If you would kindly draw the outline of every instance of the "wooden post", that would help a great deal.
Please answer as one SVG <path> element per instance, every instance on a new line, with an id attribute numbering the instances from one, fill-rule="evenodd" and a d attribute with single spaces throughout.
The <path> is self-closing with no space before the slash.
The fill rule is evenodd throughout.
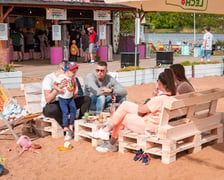
<path id="1" fill-rule="evenodd" d="M 0 23 L 3 23 L 4 19 L 3 18 L 3 7 L 1 4 L 0 9 Z M 4 48 L 4 44 L 3 40 L 0 40 L 0 49 L 3 49 Z"/>
<path id="2" fill-rule="evenodd" d="M 58 47 L 59 45 L 59 44 L 58 40 L 55 40 L 55 47 Z M 54 25 L 58 25 L 58 20 L 54 20 Z"/>
<path id="3" fill-rule="evenodd" d="M 5 14 L 3 12 L 3 5 L 0 5 L 0 23 L 3 23 L 5 19 L 12 10 L 13 8 L 13 6 L 9 8 Z M 0 49 L 4 49 L 4 44 L 3 40 L 0 40 Z"/>

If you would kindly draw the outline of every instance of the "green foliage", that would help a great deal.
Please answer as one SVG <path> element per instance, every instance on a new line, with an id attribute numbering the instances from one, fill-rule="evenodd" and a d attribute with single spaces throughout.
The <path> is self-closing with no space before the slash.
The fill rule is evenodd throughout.
<path id="1" fill-rule="evenodd" d="M 9 64 L 3 65 L 1 63 L 0 67 L 0 71 L 9 72 L 15 71 L 15 68 L 13 63 Z"/>
<path id="2" fill-rule="evenodd" d="M 146 14 L 145 19 L 146 17 L 146 22 L 150 28 L 151 31 L 153 32 L 158 29 L 171 29 L 175 32 L 183 31 L 185 28 L 190 29 L 193 31 L 194 27 L 194 14 L 192 13 L 169 12 L 159 12 L 153 13 L 151 12 Z M 206 25 L 210 25 L 213 31 L 221 33 L 224 33 L 224 25 L 223 27 L 224 19 L 224 15 L 206 14 L 201 14 L 197 13 L 195 14 L 196 26 L 196 31 L 201 33 Z M 121 15 L 121 23 L 120 21 L 121 28 L 121 32 L 124 33 L 134 33 L 135 23 L 135 18 L 132 12 L 122 12 Z"/>
<path id="3" fill-rule="evenodd" d="M 121 12 L 120 25 L 120 29 L 122 33 L 133 33 L 135 28 L 135 18 L 132 12 Z"/>
<path id="4" fill-rule="evenodd" d="M 121 72 L 134 71 L 135 70 L 135 66 L 129 66 L 127 67 L 121 68 L 116 71 L 117 72 Z M 136 70 L 143 70 L 147 68 L 141 68 L 143 67 L 136 66 Z"/>
<path id="5" fill-rule="evenodd" d="M 205 64 L 219 64 L 221 62 L 216 61 L 204 62 L 206 61 L 202 62 L 192 62 L 192 65 L 196 65 Z"/>
<path id="6" fill-rule="evenodd" d="M 186 66 L 191 66 L 192 65 L 190 61 L 184 61 L 180 63 L 181 65 Z"/>
<path id="7" fill-rule="evenodd" d="M 218 64 L 221 62 L 217 61 L 203 62 L 196 61 L 192 62 L 188 61 L 184 61 L 179 63 L 184 66 L 200 65 L 203 64 Z"/>

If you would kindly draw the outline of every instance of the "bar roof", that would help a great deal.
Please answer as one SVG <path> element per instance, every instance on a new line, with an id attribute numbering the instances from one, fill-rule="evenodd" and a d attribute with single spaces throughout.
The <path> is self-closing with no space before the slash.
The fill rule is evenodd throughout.
<path id="1" fill-rule="evenodd" d="M 46 8 L 57 8 L 76 9 L 83 9 L 88 10 L 92 9 L 101 10 L 106 10 L 125 11 L 131 11 L 135 10 L 134 8 L 122 5 L 112 4 L 107 4 L 103 2 L 89 2 L 91 3 L 72 1 L 52 1 L 34 0 L 1 0 L 0 3 L 0 5 L 6 6 L 23 7 L 27 7 Z"/>

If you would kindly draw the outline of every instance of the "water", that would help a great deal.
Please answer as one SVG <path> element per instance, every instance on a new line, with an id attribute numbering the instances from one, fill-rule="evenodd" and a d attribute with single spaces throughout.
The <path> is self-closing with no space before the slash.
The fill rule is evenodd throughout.
<path id="1" fill-rule="evenodd" d="M 189 44 L 190 43 L 194 40 L 194 34 L 192 33 L 145 33 L 145 42 L 152 42 L 155 46 L 158 42 L 159 41 L 164 44 L 168 44 L 169 40 L 171 40 L 172 44 L 180 44 L 184 41 L 185 41 Z M 214 42 L 218 40 L 220 40 L 224 41 L 224 34 L 214 34 L 213 32 L 214 38 Z M 202 43 L 203 39 L 203 37 L 204 33 L 199 33 L 195 34 L 196 37 L 196 41 L 199 41 L 199 43 Z"/>

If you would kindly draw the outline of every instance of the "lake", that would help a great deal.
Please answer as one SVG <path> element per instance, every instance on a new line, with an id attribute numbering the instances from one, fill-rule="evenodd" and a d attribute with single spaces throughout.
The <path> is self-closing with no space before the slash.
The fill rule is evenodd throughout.
<path id="1" fill-rule="evenodd" d="M 188 42 L 186 43 L 191 43 L 194 39 L 194 34 L 192 33 L 145 33 L 145 42 L 151 42 L 155 45 L 160 41 L 161 43 L 168 44 L 169 40 L 171 40 L 172 44 L 180 44 L 184 41 Z M 224 34 L 214 34 L 213 32 L 214 37 L 214 41 L 220 40 L 224 41 Z M 203 39 L 203 37 L 204 33 L 197 33 L 196 36 L 196 40 L 202 43 Z"/>

